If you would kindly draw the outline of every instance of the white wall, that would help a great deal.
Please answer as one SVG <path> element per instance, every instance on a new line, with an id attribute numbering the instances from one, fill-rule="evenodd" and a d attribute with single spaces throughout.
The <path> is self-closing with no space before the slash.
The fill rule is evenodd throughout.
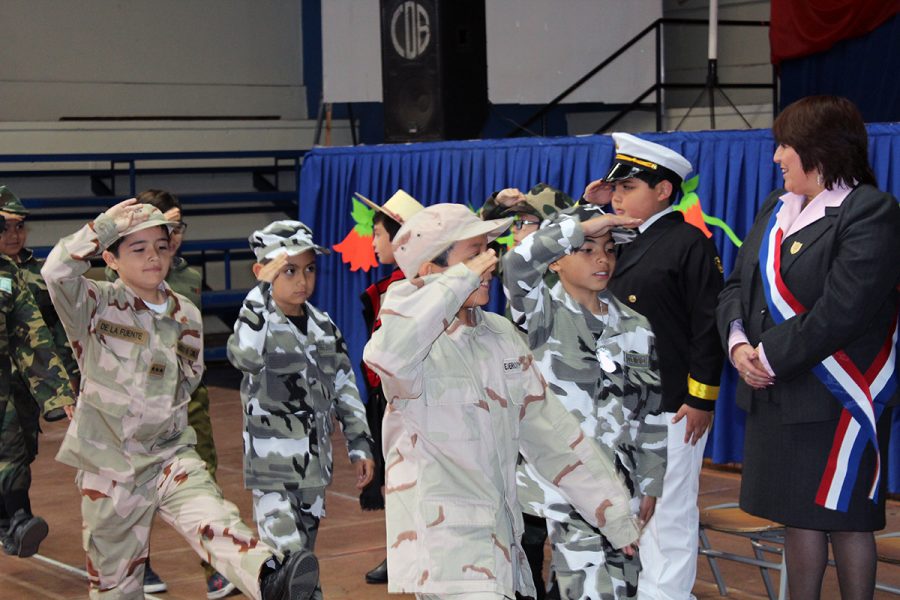
<path id="1" fill-rule="evenodd" d="M 381 38 L 380 31 L 380 0 L 323 0 L 321 7 L 322 15 L 323 61 L 323 97 L 326 102 L 382 102 Z"/>
<path id="2" fill-rule="evenodd" d="M 486 0 L 486 16 L 489 100 L 494 103 L 543 103 L 550 100 L 662 14 L 662 0 Z M 324 0 L 322 6 L 324 93 L 326 102 L 382 101 L 379 0 Z M 650 37 L 588 83 L 566 102 L 628 102 L 653 83 L 654 72 L 653 41 Z"/>
<path id="3" fill-rule="evenodd" d="M 1 0 L 0 19 L 3 28 L 0 67 L 0 121 L 55 121 L 61 117 L 186 116 L 277 116 L 287 120 L 307 118 L 302 68 L 300 0 L 83 0 L 74 2 L 55 0 Z"/>
<path id="4" fill-rule="evenodd" d="M 488 44 L 488 83 L 490 100 L 495 103 L 532 104 L 548 102 L 605 59 L 662 14 L 661 0 L 486 0 Z M 583 102 L 621 103 L 631 101 L 653 83 L 655 75 L 654 37 L 650 35 L 590 80 L 565 100 L 566 103 Z"/>

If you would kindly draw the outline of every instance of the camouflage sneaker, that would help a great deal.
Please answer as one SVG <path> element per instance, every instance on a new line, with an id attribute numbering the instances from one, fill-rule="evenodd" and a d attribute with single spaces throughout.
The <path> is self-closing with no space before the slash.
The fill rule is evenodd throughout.
<path id="1" fill-rule="evenodd" d="M 285 556 L 283 562 L 275 569 L 270 571 L 261 577 L 260 583 L 261 595 L 262 600 L 307 600 L 312 597 L 318 585 L 319 572 L 317 560 L 313 554 L 304 550 L 302 550 Z"/>
<path id="2" fill-rule="evenodd" d="M 214 571 L 207 581 L 207 598 L 210 600 L 217 600 L 232 595 L 240 593 L 236 586 L 217 571 Z"/>

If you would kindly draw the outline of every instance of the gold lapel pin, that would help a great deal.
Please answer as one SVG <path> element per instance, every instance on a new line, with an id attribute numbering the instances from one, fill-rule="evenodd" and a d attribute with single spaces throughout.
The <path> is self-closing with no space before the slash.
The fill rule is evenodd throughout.
<path id="1" fill-rule="evenodd" d="M 793 255 L 798 253 L 802 247 L 804 245 L 800 242 L 796 241 L 791 245 L 790 250 L 790 254 Z"/>

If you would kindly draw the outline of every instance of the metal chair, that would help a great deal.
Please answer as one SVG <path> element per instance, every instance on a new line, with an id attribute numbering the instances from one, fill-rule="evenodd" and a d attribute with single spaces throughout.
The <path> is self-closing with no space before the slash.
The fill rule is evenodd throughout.
<path id="1" fill-rule="evenodd" d="M 718 559 L 728 560 L 759 567 L 769 600 L 785 600 L 787 596 L 787 575 L 784 557 L 784 528 L 780 524 L 750 515 L 741 510 L 737 504 L 729 503 L 709 507 L 700 511 L 700 523 L 699 536 L 700 544 L 699 553 L 707 557 L 720 594 L 727 597 L 727 588 L 717 563 Z M 739 536 L 749 539 L 755 557 L 752 557 L 716 550 L 712 547 L 706 534 L 707 530 Z M 780 573 L 778 592 L 776 596 L 769 572 L 770 568 Z M 777 555 L 777 560 L 766 560 L 766 553 Z"/>

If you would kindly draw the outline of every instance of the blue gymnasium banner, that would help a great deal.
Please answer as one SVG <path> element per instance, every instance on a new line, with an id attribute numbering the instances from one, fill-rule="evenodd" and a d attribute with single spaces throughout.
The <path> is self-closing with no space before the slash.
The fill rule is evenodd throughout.
<path id="1" fill-rule="evenodd" d="M 586 184 L 606 174 L 614 153 L 611 136 L 597 136 L 427 143 L 365 147 L 315 148 L 305 158 L 301 172 L 300 220 L 312 227 L 318 242 L 329 247 L 341 241 L 354 226 L 351 197 L 356 191 L 380 204 L 401 187 L 426 206 L 440 202 L 460 202 L 477 209 L 493 192 L 510 186 L 525 190 L 542 181 L 580 198 Z M 670 147 L 684 155 L 696 167 L 688 187 L 694 187 L 682 202 L 686 217 L 698 218 L 697 200 L 722 258 L 727 277 L 739 251 L 735 242 L 745 237 L 763 200 L 770 191 L 782 185 L 780 173 L 772 161 L 775 145 L 770 130 L 747 130 L 640 134 L 647 139 Z M 388 273 L 385 269 L 351 272 L 336 254 L 320 258 L 315 305 L 329 312 L 346 337 L 353 362 L 358 365 L 367 336 L 358 298 L 367 286 Z M 721 391 L 707 453 L 716 463 L 742 462 L 744 414 L 734 404 L 736 373 L 727 365 L 722 377 Z M 868 125 L 871 161 L 880 188 L 900 198 L 900 123 Z M 890 450 L 888 490 L 900 494 L 900 410 L 895 410 Z M 502 307 L 502 293 L 496 285 L 493 290 L 492 309 Z"/>

